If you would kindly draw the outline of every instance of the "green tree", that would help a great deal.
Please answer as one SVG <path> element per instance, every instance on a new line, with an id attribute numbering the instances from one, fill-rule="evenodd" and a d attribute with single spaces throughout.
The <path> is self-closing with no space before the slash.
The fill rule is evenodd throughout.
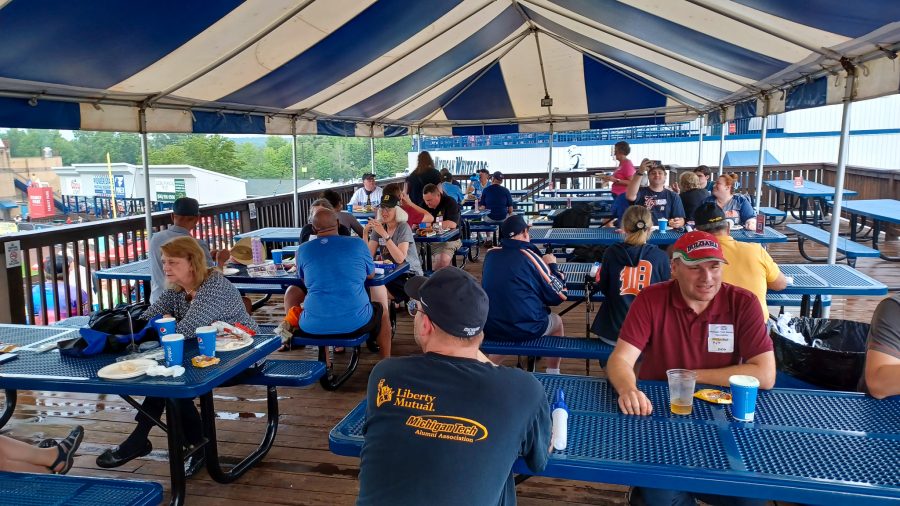
<path id="1" fill-rule="evenodd" d="M 71 143 L 61 135 L 58 130 L 16 129 L 10 129 L 0 135 L 10 149 L 10 157 L 35 157 L 42 156 L 44 147 L 50 147 L 54 155 L 63 157 L 63 163 L 70 163 L 74 152 Z"/>
<path id="2" fill-rule="evenodd" d="M 121 162 L 135 164 L 141 164 L 140 138 L 138 134 L 126 133 L 79 131 L 75 131 L 73 142 L 74 152 L 73 159 L 67 163 L 106 163 L 106 153 L 109 153 L 111 162 Z"/>
<path id="3" fill-rule="evenodd" d="M 237 149 L 234 141 L 218 135 L 191 135 L 182 139 L 176 144 L 170 144 L 157 151 L 150 150 L 150 163 L 157 164 L 186 164 L 238 177 L 243 177 L 244 165 L 237 155 Z"/>

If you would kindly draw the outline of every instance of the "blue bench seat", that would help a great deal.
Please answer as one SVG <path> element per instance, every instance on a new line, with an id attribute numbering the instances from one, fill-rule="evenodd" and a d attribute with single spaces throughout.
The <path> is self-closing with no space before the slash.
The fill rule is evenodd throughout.
<path id="1" fill-rule="evenodd" d="M 823 257 L 812 257 L 805 252 L 804 245 L 805 241 L 809 240 L 827 247 L 830 241 L 830 232 L 808 224 L 790 224 L 786 227 L 795 232 L 798 238 L 798 244 L 801 255 L 806 259 L 812 262 L 817 262 L 826 261 L 827 259 Z M 844 256 L 851 267 L 855 267 L 856 258 L 867 257 L 877 258 L 881 255 L 879 251 L 861 244 L 851 241 L 845 238 L 838 238 L 837 251 Z"/>
<path id="2" fill-rule="evenodd" d="M 163 498 L 163 487 L 158 483 L 129 479 L 99 478 L 42 474 L 0 472 L 0 505 L 83 505 L 114 504 L 118 506 L 148 506 L 161 504 Z"/>
<path id="3" fill-rule="evenodd" d="M 268 360 L 253 374 L 242 378 L 241 384 L 268 386 L 302 387 L 307 386 L 321 379 L 326 373 L 326 367 L 324 363 L 318 361 L 304 360 Z"/>
<path id="4" fill-rule="evenodd" d="M 481 345 L 481 351 L 486 354 L 528 356 L 528 370 L 534 372 L 536 361 L 538 357 L 555 357 L 585 359 L 587 375 L 590 373 L 589 360 L 596 359 L 604 363 L 613 350 L 612 346 L 596 338 L 555 336 L 544 336 L 537 339 L 525 341 L 510 341 L 490 339 L 485 339 Z"/>

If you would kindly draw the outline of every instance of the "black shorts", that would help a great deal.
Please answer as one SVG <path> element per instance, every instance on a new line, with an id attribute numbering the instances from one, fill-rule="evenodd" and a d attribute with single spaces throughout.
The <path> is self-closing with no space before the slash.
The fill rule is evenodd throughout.
<path id="1" fill-rule="evenodd" d="M 409 298 L 404 289 L 406 282 L 416 275 L 408 272 L 401 275 L 384 285 L 391 296 L 395 301 L 407 301 Z"/>
<path id="2" fill-rule="evenodd" d="M 381 320 L 383 312 L 383 308 L 380 303 L 372 302 L 373 314 L 369 321 L 359 328 L 351 332 L 338 334 L 312 334 L 304 332 L 300 327 L 292 335 L 299 337 L 330 339 L 351 339 L 363 334 L 368 333 L 373 340 L 379 334 L 381 326 Z"/>

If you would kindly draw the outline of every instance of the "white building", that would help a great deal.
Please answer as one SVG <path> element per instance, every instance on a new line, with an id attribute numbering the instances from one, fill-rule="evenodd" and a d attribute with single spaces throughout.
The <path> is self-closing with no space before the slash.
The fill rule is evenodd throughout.
<path id="1" fill-rule="evenodd" d="M 246 180 L 188 165 L 150 165 L 150 196 L 152 201 L 163 202 L 171 202 L 181 195 L 197 199 L 201 205 L 246 199 Z M 112 163 L 112 181 L 107 165 L 102 164 L 76 164 L 52 169 L 59 175 L 62 195 L 90 197 L 97 196 L 109 196 L 114 193 L 117 198 L 132 198 L 143 199 L 145 195 L 145 181 L 142 167 L 126 163 Z"/>

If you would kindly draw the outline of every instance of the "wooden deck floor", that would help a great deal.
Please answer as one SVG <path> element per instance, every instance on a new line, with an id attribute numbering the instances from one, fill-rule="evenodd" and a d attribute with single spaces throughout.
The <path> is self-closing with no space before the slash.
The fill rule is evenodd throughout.
<path id="1" fill-rule="evenodd" d="M 358 373 L 337 392 L 327 392 L 317 385 L 306 389 L 279 388 L 281 419 L 275 446 L 262 463 L 232 485 L 214 483 L 204 471 L 188 482 L 188 504 L 244 505 L 250 503 L 305 505 L 354 504 L 357 492 L 358 459 L 339 457 L 328 452 L 327 432 L 363 398 L 368 374 L 378 357 L 364 350 Z M 155 451 L 116 470 L 102 470 L 95 466 L 95 458 L 105 449 L 120 442 L 133 427 L 133 409 L 116 396 L 46 392 L 20 392 L 18 405 L 13 419 L 2 432 L 6 435 L 35 443 L 43 437 L 63 437 L 76 423 L 86 426 L 86 436 L 71 474 L 157 481 L 168 489 L 169 479 L 165 436 L 157 429 L 150 435 Z M 221 454 L 227 458 L 249 453 L 258 442 L 264 429 L 265 393 L 263 388 L 246 386 L 217 390 L 216 397 Z M 627 487 L 541 478 L 529 480 L 518 487 L 519 503 L 525 505 L 592 504 L 623 504 Z M 868 321 L 879 298 L 835 297 L 831 317 Z M 857 268 L 890 286 L 900 286 L 900 265 L 880 260 L 861 259 Z M 399 316 L 393 354 L 401 356 L 419 352 L 413 340 L 411 320 L 406 314 Z M 770 251 L 778 263 L 803 263 L 794 242 L 771 246 Z M 585 311 L 580 308 L 565 316 L 568 335 L 584 335 Z M 255 315 L 260 321 L 271 322 L 280 316 L 280 298 L 275 298 Z M 563 374 L 585 374 L 585 361 L 563 360 Z M 309 350 L 275 354 L 274 358 L 315 358 Z M 481 262 L 466 266 L 473 274 L 480 275 Z M 598 365 L 592 365 L 591 375 L 602 375 Z M 893 242 L 888 251 L 895 252 L 900 248 Z"/>

